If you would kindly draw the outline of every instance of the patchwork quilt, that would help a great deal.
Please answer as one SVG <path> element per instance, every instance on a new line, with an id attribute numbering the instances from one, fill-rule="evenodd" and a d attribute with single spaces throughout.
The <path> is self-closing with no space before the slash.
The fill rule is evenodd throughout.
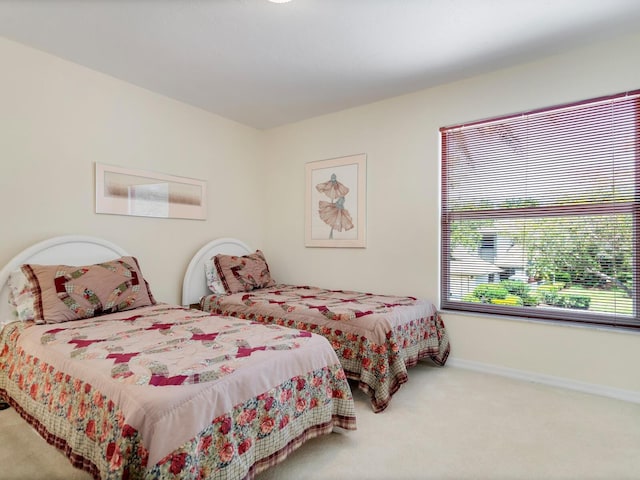
<path id="1" fill-rule="evenodd" d="M 443 322 L 434 305 L 428 301 L 416 298 L 324 289 L 308 286 L 277 285 L 272 287 L 226 295 L 213 294 L 202 298 L 200 304 L 202 310 L 225 315 L 230 315 L 263 323 L 290 327 L 322 335 L 328 339 L 336 352 L 348 377 L 357 381 L 359 388 L 369 394 L 374 412 L 380 412 L 387 407 L 393 394 L 408 380 L 407 369 L 423 359 L 429 358 L 440 367 L 446 363 L 450 349 L 449 338 Z"/>
<path id="2" fill-rule="evenodd" d="M 32 322 L 10 322 L 0 333 L 0 398 L 4 398 L 52 444 L 63 450 L 75 466 L 85 469 L 96 478 L 217 478 L 234 479 L 249 478 L 279 461 L 309 438 L 332 431 L 333 427 L 355 429 L 354 407 L 347 379 L 333 349 L 325 339 L 309 332 L 214 315 L 171 305 L 160 304 L 92 318 L 53 324 L 37 325 Z"/>

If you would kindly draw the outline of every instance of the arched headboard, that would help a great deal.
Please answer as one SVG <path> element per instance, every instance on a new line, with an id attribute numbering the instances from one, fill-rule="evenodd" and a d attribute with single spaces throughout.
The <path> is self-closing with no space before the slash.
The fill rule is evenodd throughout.
<path id="1" fill-rule="evenodd" d="M 209 262 L 216 254 L 234 255 L 241 256 L 254 252 L 248 245 L 238 239 L 230 238 L 218 238 L 204 245 L 193 257 L 188 266 L 183 280 L 182 299 L 182 305 L 187 306 L 198 303 L 203 296 L 211 293 L 207 285 L 205 271 L 205 263 Z"/>
<path id="2" fill-rule="evenodd" d="M 84 265 L 93 264 L 129 255 L 124 249 L 109 241 L 96 237 L 76 235 L 54 237 L 37 243 L 27 248 L 16 255 L 0 270 L 0 324 L 12 319 L 12 314 L 8 302 L 8 287 L 7 283 L 10 273 L 18 268 L 23 264 L 49 264 Z"/>

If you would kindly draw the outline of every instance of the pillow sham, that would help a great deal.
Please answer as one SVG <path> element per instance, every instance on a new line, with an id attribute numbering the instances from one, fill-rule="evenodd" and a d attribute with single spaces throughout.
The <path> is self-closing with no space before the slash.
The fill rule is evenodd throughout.
<path id="1" fill-rule="evenodd" d="M 218 275 L 216 268 L 214 264 L 213 259 L 205 263 L 205 274 L 208 286 L 211 292 L 217 294 L 225 294 L 226 292 L 225 288 L 223 284 Z"/>
<path id="2" fill-rule="evenodd" d="M 115 260 L 87 266 L 45 265 L 25 264 L 21 268 L 28 279 L 34 298 L 34 320 L 38 323 L 55 323 L 86 318 L 156 304 L 155 300 L 146 281 L 143 276 L 136 258 L 128 255 Z"/>
<path id="3" fill-rule="evenodd" d="M 13 314 L 15 318 L 21 321 L 34 320 L 34 302 L 35 298 L 33 294 L 29 280 L 21 268 L 11 272 L 7 281 L 8 291 L 8 301 L 12 309 Z"/>
<path id="4" fill-rule="evenodd" d="M 263 288 L 275 285 L 275 281 L 271 278 L 268 265 L 262 251 L 256 249 L 255 253 L 242 256 L 225 255 L 219 254 L 214 257 L 214 263 L 219 278 L 228 294 L 246 291 L 250 291 L 254 289 Z"/>

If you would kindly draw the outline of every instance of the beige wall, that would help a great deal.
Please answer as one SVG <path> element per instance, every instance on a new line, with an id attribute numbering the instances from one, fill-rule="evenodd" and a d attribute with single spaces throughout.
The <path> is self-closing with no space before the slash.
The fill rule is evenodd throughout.
<path id="1" fill-rule="evenodd" d="M 55 235 L 76 234 L 99 236 L 115 242 L 137 257 L 156 297 L 164 301 L 179 302 L 183 275 L 190 258 L 202 244 L 216 236 L 237 236 L 259 245 L 263 237 L 262 218 L 264 205 L 251 194 L 261 187 L 261 141 L 263 133 L 41 52 L 0 39 L 0 191 L 1 226 L 0 265 L 31 244 Z M 95 214 L 94 162 L 147 170 L 206 180 L 208 184 L 208 219 L 204 221 L 146 218 Z"/>
<path id="2" fill-rule="evenodd" d="M 640 88 L 640 64 L 634 62 L 640 42 L 638 34 L 534 63 L 262 132 L 243 126 L 35 50 L 0 39 L 0 133 L 0 205 L 3 221 L 0 265 L 26 246 L 57 234 L 92 234 L 114 241 L 138 257 L 158 299 L 178 302 L 183 272 L 192 254 L 211 237 L 236 236 L 265 251 L 277 281 L 421 296 L 438 301 L 439 209 L 439 127 L 446 125 Z M 452 339 L 452 358 L 632 391 L 640 392 L 638 334 L 444 313 Z M 366 152 L 368 158 L 367 249 L 304 248 L 304 163 L 347 155 Z M 140 218 L 94 214 L 94 168 L 94 161 L 208 180 L 209 212 L 208 221 Z"/>
<path id="3" fill-rule="evenodd" d="M 267 184 L 269 203 L 265 248 L 278 280 L 360 290 L 419 295 L 438 301 L 439 221 L 439 127 L 608 94 L 640 88 L 640 63 L 635 61 L 640 43 L 640 34 L 595 45 L 540 61 L 289 125 L 268 131 L 267 148 L 270 173 Z M 451 333 L 453 358 L 609 387 L 640 392 L 640 376 L 636 367 L 640 362 L 640 335 L 476 316 L 445 313 L 444 317 Z M 304 163 L 363 152 L 368 156 L 367 249 L 353 249 L 304 248 Z"/>

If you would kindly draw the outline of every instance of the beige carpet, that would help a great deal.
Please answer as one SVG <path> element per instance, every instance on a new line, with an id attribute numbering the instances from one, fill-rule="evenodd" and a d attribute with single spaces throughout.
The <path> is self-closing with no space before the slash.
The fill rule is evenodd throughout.
<path id="1" fill-rule="evenodd" d="M 258 476 L 258 480 L 295 479 L 396 479 L 480 479 L 551 479 L 596 479 L 609 480 L 640 479 L 640 405 L 522 381 L 450 367 L 439 368 L 421 364 L 409 371 L 410 379 L 398 392 L 385 412 L 373 415 L 365 396 L 355 391 L 358 431 L 336 433 L 309 441 L 282 463 Z M 89 478 L 86 474 L 71 467 L 63 456 L 37 436 L 13 410 L 0 411 L 0 480 L 71 480 Z"/>

